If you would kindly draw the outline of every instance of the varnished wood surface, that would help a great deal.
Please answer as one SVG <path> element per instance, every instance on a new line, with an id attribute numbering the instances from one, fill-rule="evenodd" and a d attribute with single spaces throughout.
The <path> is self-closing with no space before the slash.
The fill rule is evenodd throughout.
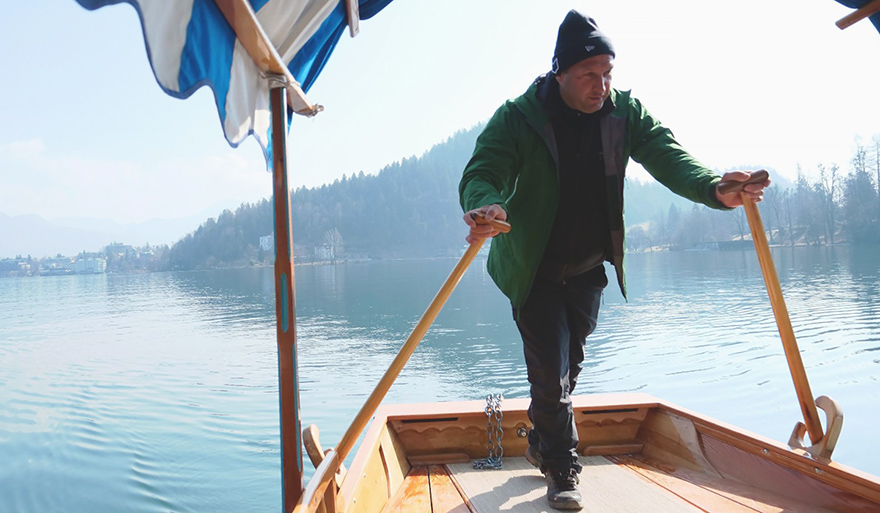
<path id="1" fill-rule="evenodd" d="M 467 501 L 442 465 L 413 467 L 395 496 L 391 499 L 383 510 L 384 513 L 411 512 L 454 513 L 471 513 L 472 511 Z"/>
<path id="2" fill-rule="evenodd" d="M 657 486 L 706 511 L 714 512 L 770 513 L 783 512 L 816 513 L 829 511 L 826 509 L 818 508 L 808 503 L 769 491 L 746 485 L 738 481 L 691 470 L 683 467 L 677 467 L 648 459 L 643 460 L 632 457 L 623 456 L 610 459 L 637 473 Z"/>
<path id="3" fill-rule="evenodd" d="M 424 512 L 431 512 L 431 506 L 429 484 L 429 478 L 427 472 L 427 467 L 422 466 L 413 468 L 409 475 L 407 475 L 399 490 L 382 511 L 385 513 L 390 513 L 403 511 Z"/>
<path id="4" fill-rule="evenodd" d="M 741 448 L 743 442 L 734 440 L 731 444 L 702 430 L 701 442 L 705 456 L 717 472 L 729 481 L 743 483 L 758 492 L 768 491 L 806 503 L 825 511 L 848 512 L 880 512 L 880 497 L 877 486 L 865 486 L 861 478 L 851 473 L 839 473 L 831 466 L 819 465 L 810 458 L 804 457 L 799 460 L 800 466 L 791 465 L 791 461 L 777 462 L 777 458 L 761 453 L 750 452 Z"/>

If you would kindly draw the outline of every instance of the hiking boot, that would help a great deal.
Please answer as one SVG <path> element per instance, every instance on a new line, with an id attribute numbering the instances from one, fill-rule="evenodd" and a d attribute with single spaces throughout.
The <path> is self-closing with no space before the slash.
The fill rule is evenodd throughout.
<path id="1" fill-rule="evenodd" d="M 525 455 L 526 460 L 533 466 L 543 472 L 541 468 L 543 461 L 543 459 L 539 451 L 533 446 L 529 445 L 526 450 Z"/>
<path id="2" fill-rule="evenodd" d="M 547 500 L 552 508 L 560 510 L 579 510 L 583 508 L 583 502 L 581 494 L 577 487 L 579 480 L 577 472 L 574 468 L 563 471 L 548 470 L 545 474 L 545 478 L 548 484 L 547 493 Z"/>

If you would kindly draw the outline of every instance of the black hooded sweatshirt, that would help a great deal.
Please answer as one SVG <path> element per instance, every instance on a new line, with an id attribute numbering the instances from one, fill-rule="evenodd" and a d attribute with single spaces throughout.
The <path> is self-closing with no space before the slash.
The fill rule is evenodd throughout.
<path id="1" fill-rule="evenodd" d="M 571 108 L 563 101 L 555 75 L 551 73 L 545 76 L 546 81 L 539 93 L 544 109 L 549 113 L 558 153 L 559 185 L 559 199 L 551 234 L 538 270 L 538 276 L 558 282 L 583 273 L 602 265 L 607 256 L 610 245 L 610 233 L 606 195 L 606 183 L 599 120 L 614 109 L 609 99 L 596 113 L 587 114 Z"/>

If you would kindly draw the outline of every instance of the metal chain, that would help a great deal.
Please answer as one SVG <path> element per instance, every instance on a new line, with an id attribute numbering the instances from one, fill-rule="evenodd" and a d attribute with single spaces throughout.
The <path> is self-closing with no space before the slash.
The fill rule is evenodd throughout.
<path id="1" fill-rule="evenodd" d="M 489 394 L 486 399 L 487 404 L 485 410 L 487 417 L 487 424 L 486 428 L 487 436 L 487 445 L 488 457 L 480 460 L 473 461 L 473 468 L 478 469 L 501 469 L 503 452 L 502 444 L 503 432 L 502 426 L 503 414 L 501 407 L 501 403 L 503 399 L 502 393 L 494 395 Z"/>

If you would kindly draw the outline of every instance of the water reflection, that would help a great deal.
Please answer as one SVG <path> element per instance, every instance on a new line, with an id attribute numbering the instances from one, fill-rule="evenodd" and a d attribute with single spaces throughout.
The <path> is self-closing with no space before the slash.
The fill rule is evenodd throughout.
<path id="1" fill-rule="evenodd" d="M 709 252 L 631 254 L 628 263 L 630 294 L 626 303 L 613 286 L 607 290 L 597 332 L 589 339 L 579 392 L 648 392 L 778 439 L 785 439 L 800 414 L 757 259 L 751 251 Z M 303 404 L 305 421 L 319 423 L 330 441 L 339 436 L 411 331 L 455 263 L 452 259 L 415 262 L 377 262 L 339 266 L 302 267 L 297 270 L 297 304 Z M 868 399 L 876 397 L 878 332 L 875 293 L 880 271 L 872 251 L 846 247 L 773 249 L 777 270 L 814 392 L 846 397 L 849 429 L 866 429 Z M 488 393 L 503 392 L 508 397 L 526 396 L 528 389 L 520 344 L 508 304 L 492 284 L 480 259 L 463 279 L 386 399 L 393 402 L 482 398 Z M 264 323 L 272 323 L 271 296 L 263 287 Z M 842 441 L 837 453 L 853 458 L 856 450 Z M 206 280 L 204 287 L 218 287 L 219 280 Z"/>
<path id="2" fill-rule="evenodd" d="M 136 275 L 93 275 L 0 280 L 0 446 L 5 462 L 0 469 L 0 511 L 45 509 L 153 511 L 222 509 L 269 510 L 280 507 L 274 280 L 272 268 Z M 612 284 L 606 291 L 597 331 L 590 337 L 578 389 L 582 393 L 643 391 L 777 440 L 786 440 L 800 413 L 769 302 L 753 251 L 633 254 L 628 257 L 629 302 L 625 302 Z M 296 274 L 298 354 L 303 422 L 319 425 L 325 447 L 337 441 L 456 264 L 452 259 L 297 267 Z M 880 395 L 880 306 L 877 298 L 880 264 L 875 248 L 828 248 L 774 248 L 773 254 L 792 322 L 815 395 L 828 394 L 843 404 L 847 422 L 835 455 L 837 461 L 880 475 L 872 443 L 874 411 Z M 480 258 L 469 269 L 390 392 L 387 402 L 477 399 L 502 391 L 506 397 L 525 397 L 528 392 L 520 340 L 508 304 L 488 276 Z M 77 492 L 97 484 L 106 492 L 96 499 Z"/>

